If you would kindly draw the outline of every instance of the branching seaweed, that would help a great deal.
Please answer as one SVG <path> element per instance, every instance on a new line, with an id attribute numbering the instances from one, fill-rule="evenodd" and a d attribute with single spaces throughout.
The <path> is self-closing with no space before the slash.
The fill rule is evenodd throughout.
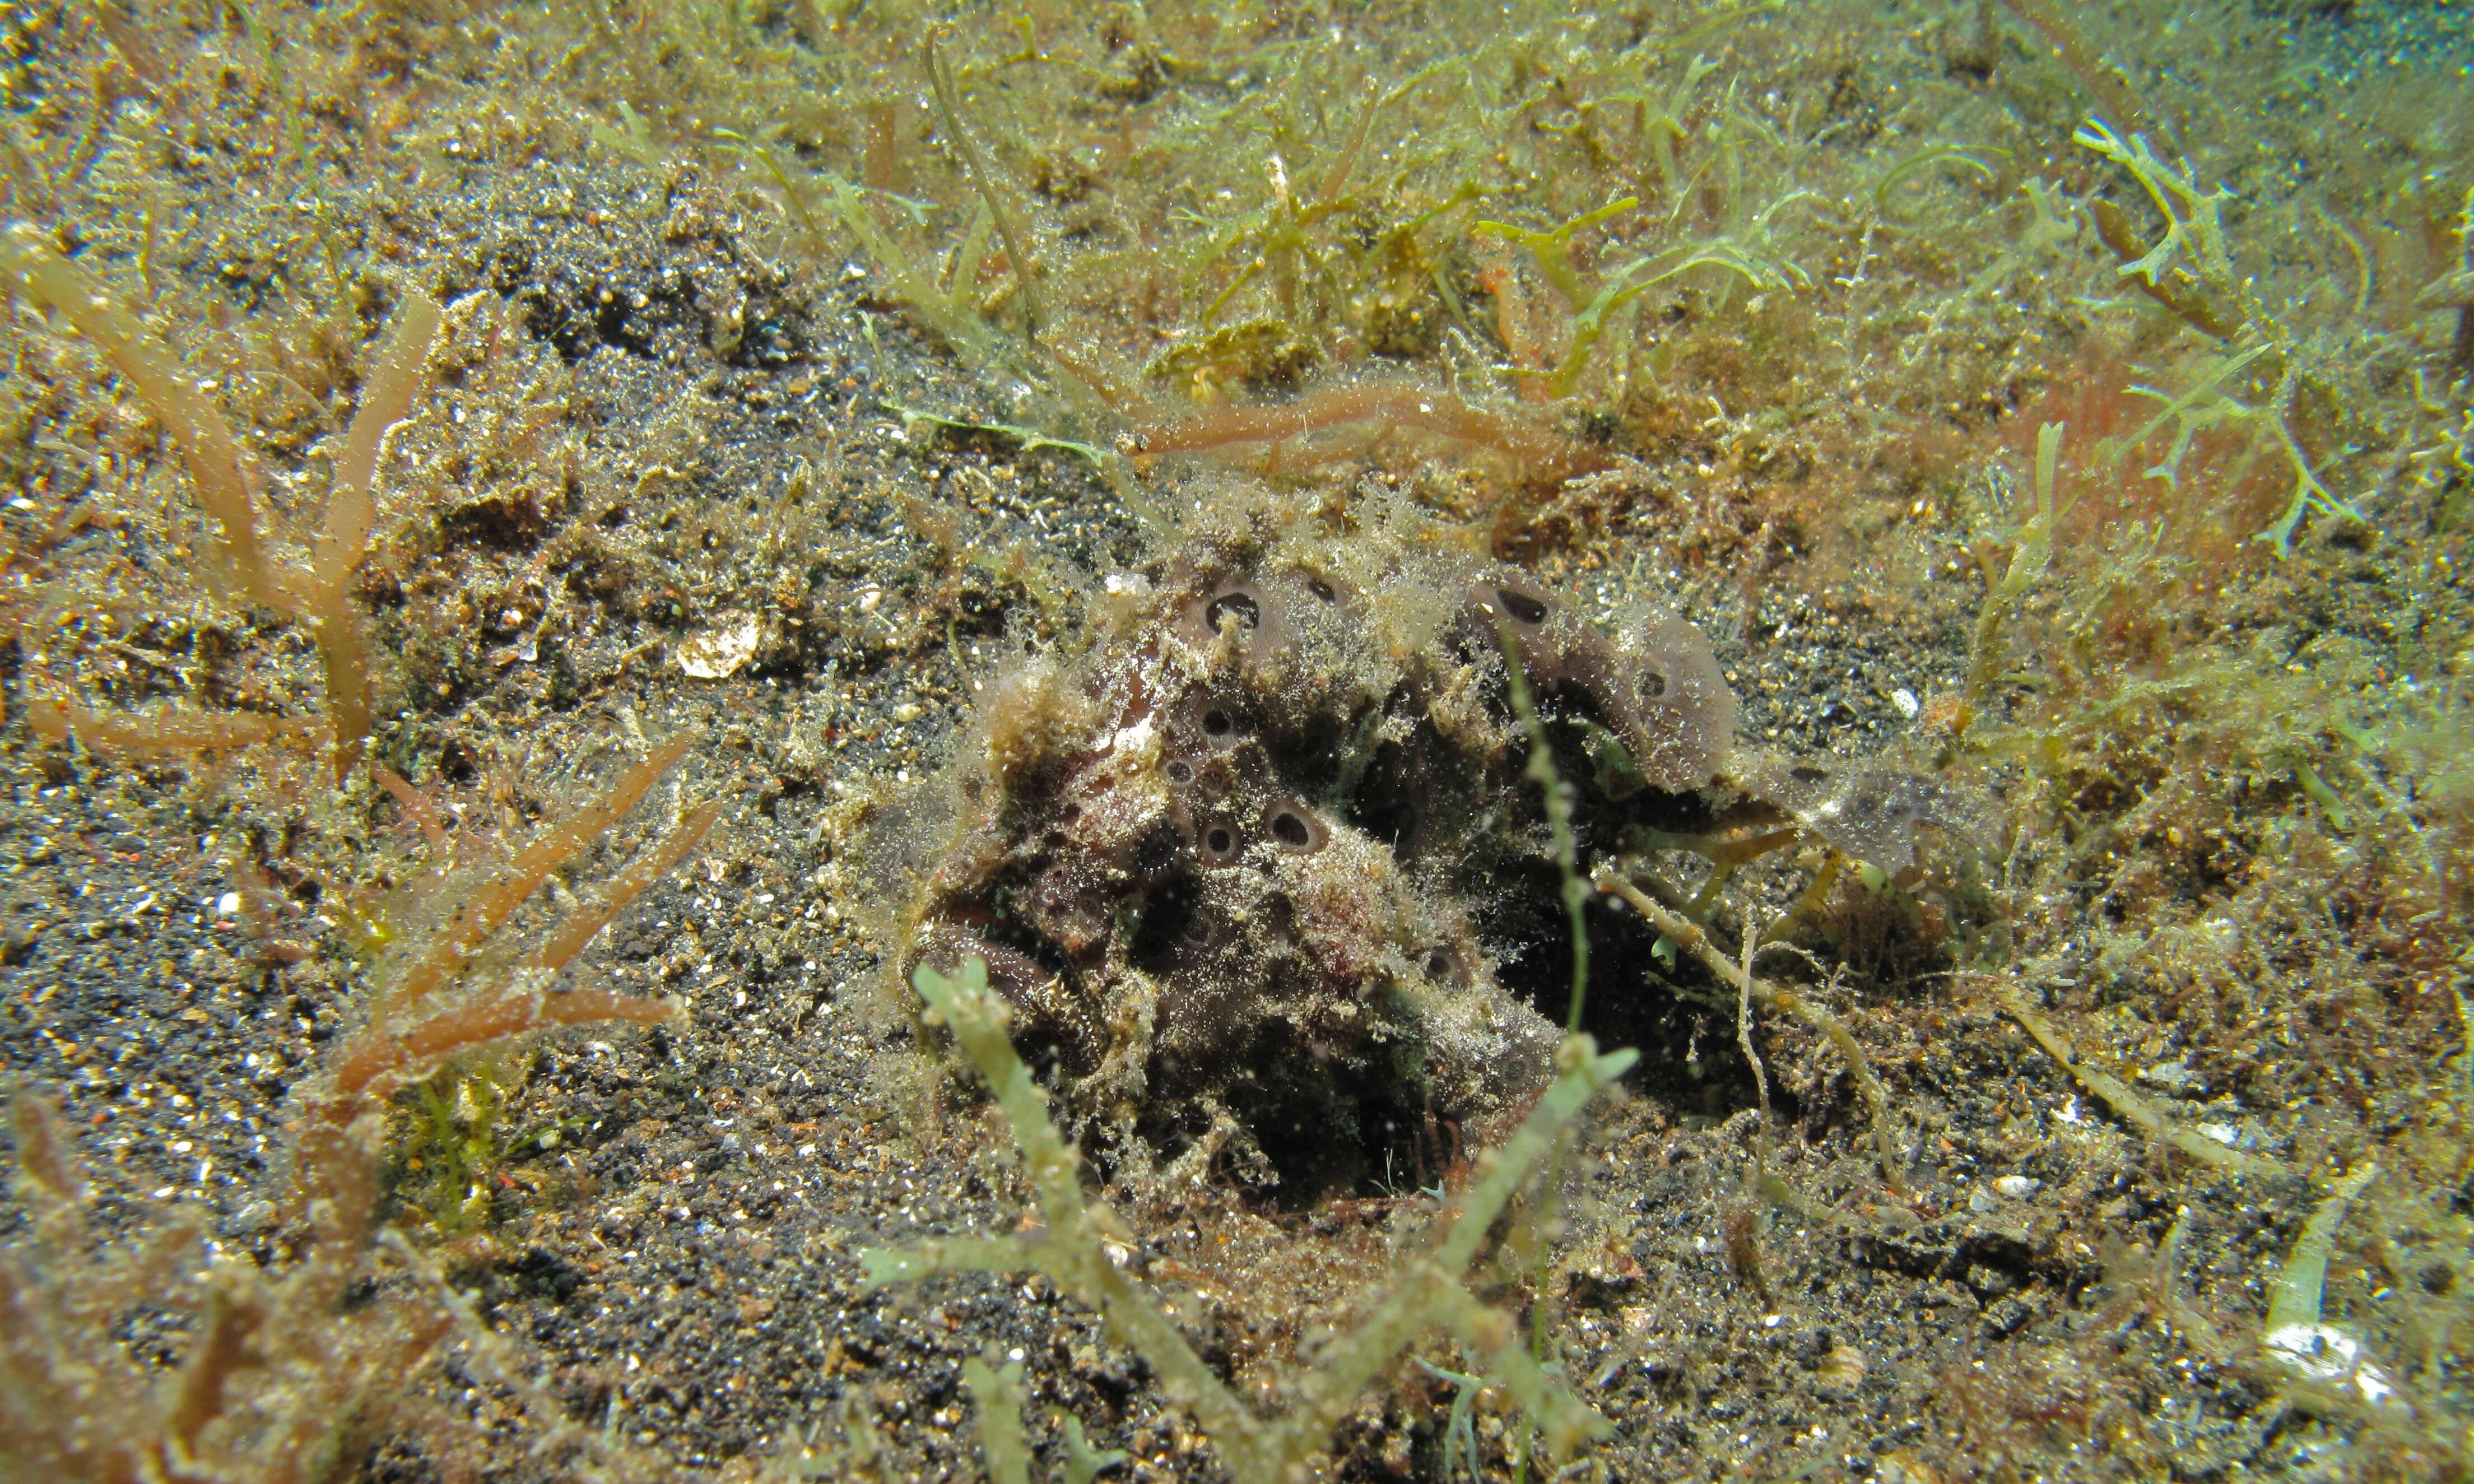
<path id="1" fill-rule="evenodd" d="M 2202 377 L 2200 391 L 2210 395 L 2210 417 L 2241 421 L 2260 428 L 2291 466 L 2292 484 L 2287 506 L 2256 538 L 2290 555 L 2292 536 L 2306 514 L 2367 523 L 2368 517 L 2325 485 L 2321 462 L 2308 450 L 2294 426 L 2295 407 L 2316 377 L 2297 336 L 2270 311 L 2255 281 L 2236 268 L 2221 214 L 2231 192 L 2203 189 L 2193 172 L 2168 164 L 2137 132 L 2126 136 L 2101 119 L 2092 119 L 2074 135 L 2074 140 L 2131 175 L 2164 221 L 2165 234 L 2140 252 L 2135 234 L 2117 210 L 2098 212 L 2098 232 L 2122 260 L 2116 272 L 2205 333 L 2243 346 Z M 2195 431 L 2185 408 L 2198 392 L 2167 408 Z M 2248 402 L 2233 395 L 2233 386 L 2257 387 Z M 2260 361 L 2260 370 L 2237 382 L 2234 375 Z M 2188 431 L 2176 444 L 2176 453 L 2189 443 Z"/>
<path id="2" fill-rule="evenodd" d="M 84 1180 L 51 1105 L 22 1088 L 12 1099 L 18 1153 L 18 1192 L 36 1217 L 36 1241 L 0 1252 L 0 1419 L 11 1465 L 26 1476 L 132 1484 L 154 1479 L 247 1479 L 301 1484 L 327 1477 L 355 1446 L 367 1447 L 402 1410 L 401 1383 L 455 1327 L 452 1315 L 432 1302 L 346 1305 L 346 1288 L 363 1274 L 377 1182 L 378 1119 L 365 1116 L 343 1128 L 295 1181 L 310 1232 L 300 1261 L 277 1277 L 245 1261 L 204 1265 L 197 1259 L 205 1224 L 199 1212 L 182 1210 L 139 1242 L 88 1251 Z M 197 1316 L 187 1354 L 172 1376 L 158 1381 L 131 1360 L 109 1331 L 139 1302 L 178 1304 Z"/>
<path id="3" fill-rule="evenodd" d="M 548 876 L 618 821 L 685 752 L 691 740 L 684 733 L 661 746 L 584 807 L 465 888 L 427 945 L 381 976 L 377 1002 L 368 1022 L 337 1049 L 331 1067 L 331 1093 L 339 1099 L 384 1098 L 458 1052 L 546 1027 L 609 1020 L 659 1025 L 678 1017 L 676 1003 L 583 988 L 549 994 L 546 986 L 626 905 L 673 868 L 718 821 L 722 801 L 710 801 L 688 813 L 673 830 L 622 869 L 604 888 L 600 904 L 577 910 L 502 975 L 452 1004 L 439 1003 L 464 977 L 478 951 Z"/>
<path id="4" fill-rule="evenodd" d="M 942 1273 L 1041 1271 L 1105 1315 L 1113 1330 L 1137 1350 L 1210 1435 L 1230 1473 L 1249 1484 L 1286 1480 L 1326 1445 L 1332 1429 L 1392 1358 L 1424 1332 L 1439 1326 L 1486 1358 L 1488 1373 L 1525 1408 L 1559 1459 L 1604 1427 L 1603 1421 L 1525 1352 L 1514 1319 L 1482 1303 L 1464 1287 L 1464 1276 L 1488 1240 L 1488 1229 L 1588 1103 L 1637 1059 L 1630 1050 L 1597 1055 L 1585 1035 L 1567 1039 L 1563 1074 L 1483 1172 L 1424 1254 L 1410 1259 L 1368 1308 L 1359 1326 L 1292 1386 L 1288 1415 L 1267 1420 L 1228 1390 L 1165 1316 L 1108 1257 L 1079 1181 L 1077 1156 L 1046 1114 L 1046 1099 L 1007 1036 L 1007 1008 L 988 989 L 985 963 L 971 958 L 951 980 L 924 965 L 912 977 L 934 1022 L 944 1025 L 990 1087 L 1019 1144 L 1047 1229 L 1039 1237 L 947 1238 L 905 1250 L 871 1250 L 861 1255 L 870 1285 L 921 1280 Z"/>
<path id="5" fill-rule="evenodd" d="M 1022 303 L 1023 333 L 1026 343 L 1036 347 L 1044 317 L 1027 239 L 997 191 L 989 165 L 961 121 L 958 99 L 950 75 L 936 50 L 934 31 L 922 42 L 922 62 L 952 145 L 964 160 L 969 179 L 994 223 L 1007 251 Z"/>
<path id="6" fill-rule="evenodd" d="M 0 283 L 44 306 L 96 346 L 128 379 L 182 452 L 199 506 L 220 528 L 207 574 L 245 600 L 297 615 L 315 627 L 327 682 L 327 726 L 339 783 L 356 769 L 371 728 L 371 693 L 365 640 L 347 596 L 352 574 L 364 556 L 376 523 L 376 479 L 385 436 L 407 416 L 428 378 L 427 362 L 444 316 L 439 305 L 418 291 L 408 296 L 394 330 L 373 368 L 328 479 L 323 523 L 305 567 L 284 565 L 270 554 L 236 442 L 220 409 L 182 369 L 178 355 L 90 275 L 60 255 L 36 229 L 21 222 L 0 233 Z M 80 709 L 53 702 L 54 731 L 76 729 L 88 743 L 162 752 L 248 742 L 249 722 L 222 730 L 175 718 L 153 728 L 133 718 L 96 718 L 73 728 L 68 718 Z M 268 721 L 269 736 L 284 731 Z"/>
<path id="7" fill-rule="evenodd" d="M 371 697 L 366 648 L 359 617 L 346 598 L 352 575 L 365 554 L 376 523 L 376 478 L 386 432 L 408 416 L 428 379 L 427 361 L 443 319 L 439 304 L 416 292 L 408 300 L 363 392 L 328 484 L 324 521 L 305 583 L 295 583 L 294 605 L 315 624 L 327 681 L 327 708 L 333 740 L 335 774 L 339 783 L 359 764 L 371 728 Z"/>
<path id="8" fill-rule="evenodd" d="M 545 1404 L 482 1320 L 399 1238 L 390 1250 L 418 1281 L 388 1303 L 350 1302 L 350 1291 L 386 1273 L 376 1254 L 394 1234 L 376 1229 L 387 1097 L 454 1055 L 493 1053 L 535 1029 L 594 1023 L 662 1023 L 677 1017 L 675 1004 L 587 988 L 550 993 L 548 983 L 619 910 L 681 860 L 717 820 L 719 802 L 699 806 L 504 975 L 472 986 L 449 1008 L 432 1002 L 540 880 L 603 834 L 685 750 L 674 742 L 542 839 L 447 915 L 443 951 L 416 955 L 359 1032 L 342 1040 L 305 1085 L 281 1200 L 296 1257 L 279 1271 L 243 1261 L 200 1261 L 205 1219 L 183 1209 L 140 1240 L 92 1248 L 84 1212 L 86 1185 L 56 1112 L 22 1087 L 12 1096 L 19 1196 L 34 1218 L 32 1241 L 0 1248 L 0 1426 L 10 1466 L 45 1478 L 251 1480 L 302 1484 L 327 1478 L 418 1407 L 406 1383 L 449 1337 L 462 1339 L 484 1368 L 537 1411 L 546 1438 L 607 1461 L 612 1449 Z M 169 1305 L 197 1316 L 184 1359 L 164 1384 L 139 1369 L 111 1331 L 139 1303 Z M 423 1430 L 441 1437 L 464 1424 L 424 1416 Z"/>
<path id="9" fill-rule="evenodd" d="M 1791 191 L 1763 209 L 1742 231 L 1722 233 L 1635 257 L 1593 285 L 1570 261 L 1569 249 L 1574 232 L 1631 211 L 1638 203 L 1629 196 L 1543 232 L 1488 220 L 1473 224 L 1472 232 L 1516 242 L 1530 253 L 1543 277 L 1564 301 L 1570 318 L 1564 351 L 1544 382 L 1548 396 L 1559 399 L 1573 395 L 1617 314 L 1653 288 L 1705 268 L 1730 273 L 1759 291 L 1791 287 L 1808 280 L 1803 270 L 1777 255 L 1770 242 L 1770 224 L 1784 207 L 1809 197 L 1811 192 Z"/>
<path id="10" fill-rule="evenodd" d="M 1894 1192 L 1904 1193 L 1904 1165 L 1888 1094 L 1850 1030 L 1827 1010 L 1783 985 L 1750 975 L 1747 966 L 1720 951 L 1703 926 L 1660 902 L 1610 864 L 1600 865 L 1593 879 L 1598 890 L 1617 896 L 1639 912 L 1672 941 L 1684 947 L 1729 986 L 1767 1009 L 1788 1013 L 1824 1034 L 1846 1061 L 1870 1113 L 1876 1146 L 1885 1181 Z"/>
<path id="11" fill-rule="evenodd" d="M 9 288 L 58 315 L 103 353 L 137 391 L 183 456 L 200 507 L 217 523 L 216 559 L 207 575 L 252 600 L 272 605 L 279 601 L 275 571 L 262 553 L 257 516 L 236 445 L 221 412 L 181 367 L 177 356 L 88 274 L 61 256 L 34 226 L 18 222 L 0 233 L 0 273 Z"/>

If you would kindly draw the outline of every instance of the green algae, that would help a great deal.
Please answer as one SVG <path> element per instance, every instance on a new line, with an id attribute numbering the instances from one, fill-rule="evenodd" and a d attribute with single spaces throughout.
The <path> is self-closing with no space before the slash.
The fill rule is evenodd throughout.
<path id="1" fill-rule="evenodd" d="M 13 16 L 6 145 L 10 211 L 138 319 L 167 363 L 116 377 L 18 296 L 7 409 L 12 629 L 28 766 L 111 771 L 113 725 L 156 731 L 141 766 L 216 776 L 253 829 L 315 841 L 339 884 L 402 864 L 374 840 L 404 820 L 370 790 L 315 806 L 240 687 L 312 628 L 200 592 L 248 566 L 197 491 L 320 489 L 317 426 L 351 427 L 394 293 L 533 283 L 457 239 L 455 185 L 558 160 L 649 183 L 630 206 L 684 257 L 708 221 L 746 217 L 730 249 L 819 305 L 856 263 L 889 342 L 913 319 L 967 375 L 940 382 L 878 347 L 896 416 L 1108 465 L 1180 417 L 1283 411 L 1379 372 L 1398 386 L 1343 426 L 1201 450 L 1331 498 L 1380 483 L 1533 560 L 1593 573 L 1636 567 L 1740 624 L 1742 665 L 1797 654 L 1761 600 L 1793 589 L 1885 633 L 1919 612 L 1937 624 L 1933 664 L 1878 676 L 1853 660 L 1832 700 L 1900 685 L 1922 693 L 1911 750 L 2000 790 L 2015 821 L 1981 920 L 1942 882 L 1901 890 L 1961 927 L 1919 974 L 1857 978 L 1844 1025 L 1904 1113 L 1943 1117 L 1942 1058 L 1981 1051 L 1964 1017 L 1994 971 L 2127 1095 L 2100 1132 L 2179 1128 L 2142 1074 L 2186 1060 L 2244 1106 L 2269 1159 L 2321 1180 L 2377 1155 L 2387 1175 L 2321 1242 L 2316 1320 L 2360 1331 L 2433 1423 L 2461 1415 L 2466 1134 L 2458 1004 L 2469 801 L 2462 579 L 2468 461 L 2462 81 L 2380 47 L 2335 59 L 2281 9 L 2001 11 L 1709 8 L 1595 27 L 1548 14 L 1336 17 L 1331 36 L 1255 11 L 963 18 L 821 8 L 592 4 L 438 19 L 418 6 L 342 13 L 148 6 Z M 823 673 L 779 616 L 857 641 L 835 664 L 941 668 L 965 640 L 931 573 L 874 629 L 775 595 L 862 549 L 823 521 L 774 542 L 763 574 L 729 567 L 692 430 L 640 457 L 591 464 L 537 382 L 495 378 L 537 331 L 450 326 L 438 400 L 405 433 L 407 488 L 348 603 L 376 627 L 380 755 L 442 791 L 437 735 L 516 666 L 517 635 L 469 636 L 528 602 L 527 569 L 573 580 L 560 599 L 684 626 L 717 609 L 766 614 L 772 675 Z M 1996 1350 L 2005 1401 L 1942 1395 L 1954 1435 L 1916 1458 L 2161 1469 L 2165 1419 L 2062 1436 L 2099 1383 L 2050 1392 Z M 2147 1210 L 2213 1199 L 2177 1155 L 2063 1207 L 2054 1252 L 2165 1235 Z M 2172 1224 L 2168 1243 L 2227 1333 L 2246 1332 L 2265 1282 L 2225 1219 Z M 1784 892 L 1826 958 L 1866 908 L 1808 859 Z M 986 587 L 1047 622 L 1071 622 L 1090 585 L 1041 568 L 1037 581 Z M 1409 414 L 1423 403 L 1519 420 L 1515 437 L 1439 441 Z M 1752 871 L 1692 890 L 1696 918 L 1777 909 Z M 820 464 L 819 504 L 865 511 L 855 433 Z M 202 480 L 188 387 L 230 427 L 234 457 Z M 2004 1091 L 2010 1139 L 2098 1140 Z M 536 544 L 463 513 L 468 483 L 554 533 Z M 1499 452 L 1553 436 L 1601 450 L 1588 472 Z M 2171 1375 L 2171 1347 L 2137 1336 L 2101 1375 Z M 2363 1456 L 2450 1460 L 2382 1423 L 2358 1434 Z M 261 107 L 279 126 L 263 145 L 204 146 Z M 1812 1109 L 1874 1105 L 1873 1075 L 1851 1092 L 1807 1083 Z M 452 428 L 488 425 L 507 436 L 430 461 Z M 301 541 L 320 512 L 291 502 L 268 534 Z M 626 499 L 689 532 L 640 531 L 616 513 Z M 604 264 L 615 303 L 658 283 Z M 1954 1134 L 1990 1163 L 2006 1141 Z"/>

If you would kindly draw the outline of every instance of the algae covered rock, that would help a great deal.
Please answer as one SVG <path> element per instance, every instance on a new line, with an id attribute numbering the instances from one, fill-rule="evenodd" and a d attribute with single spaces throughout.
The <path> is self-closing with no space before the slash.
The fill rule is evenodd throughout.
<path id="1" fill-rule="evenodd" d="M 1255 1178 L 1314 1190 L 1356 1179 L 1403 1143 L 1439 1162 L 1517 1117 L 1551 1079 L 1562 1033 L 1502 971 L 1526 945 L 1492 940 L 1490 909 L 1534 881 L 1543 854 L 1536 788 L 1522 781 L 1529 736 L 1509 706 L 1507 661 L 1516 664 L 1563 737 L 1591 744 L 1586 845 L 1609 851 L 1626 824 L 1685 833 L 1749 812 L 1865 851 L 1881 842 L 1912 852 L 1913 824 L 1946 800 L 1929 782 L 1880 769 L 1850 774 L 1852 804 L 1832 772 L 1755 754 L 1745 778 L 1733 773 L 1736 699 L 1702 633 L 1673 615 L 1646 614 L 1612 632 L 1530 575 L 1434 543 L 1357 529 L 1343 541 L 1257 526 L 1190 541 L 1140 572 L 1111 575 L 1079 642 L 1028 659 L 991 685 L 970 742 L 934 792 L 896 813 L 916 890 L 900 913 L 899 971 L 983 959 L 1027 1058 L 1056 1073 L 1079 1127 L 1165 1151 L 1202 1143 Z"/>

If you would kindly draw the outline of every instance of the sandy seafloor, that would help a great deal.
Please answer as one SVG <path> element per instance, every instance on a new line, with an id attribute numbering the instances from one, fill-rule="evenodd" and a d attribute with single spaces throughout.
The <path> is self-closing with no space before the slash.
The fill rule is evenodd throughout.
<path id="1" fill-rule="evenodd" d="M 520 837 L 662 736 L 697 739 L 646 815 L 717 793 L 731 802 L 715 835 L 585 951 L 570 980 L 680 996 L 687 1018 L 667 1031 L 571 1031 L 530 1043 L 501 1064 L 511 1100 L 481 1204 L 444 1201 L 401 1161 L 419 1117 L 406 1105 L 391 1211 L 538 1391 L 613 1451 L 596 1467 L 655 1476 L 750 1478 L 866 1416 L 881 1477 L 973 1479 L 982 1470 L 961 1360 L 985 1353 L 1024 1363 L 1042 1476 L 1062 1466 L 1060 1411 L 1129 1457 L 1105 1478 L 1218 1478 L 1208 1443 L 1133 1353 L 1043 1278 L 961 1277 L 863 1292 L 861 1249 L 1023 1225 L 1028 1200 L 1001 1124 L 888 1021 L 858 845 L 865 801 L 927 776 L 959 745 L 1011 631 L 1035 620 L 1024 589 L 955 555 L 1021 541 L 1085 583 L 1153 554 L 1140 523 L 1078 456 L 905 425 L 895 404 L 1000 424 L 1012 410 L 912 326 L 866 262 L 790 279 L 740 237 L 732 191 L 690 163 L 647 171 L 603 152 L 542 150 L 477 159 L 379 210 L 449 297 L 485 290 L 513 302 L 529 363 L 565 369 L 569 475 L 482 474 L 383 530 L 362 589 L 391 705 L 373 750 L 433 793 L 459 832 Z M 1884 1193 L 1859 1107 L 1825 1042 L 1789 1025 L 1764 1027 L 1781 1176 L 1821 1217 L 1748 1190 L 1753 1095 L 1725 1015 L 1682 1002 L 1624 1011 L 1656 1071 L 1596 1110 L 1564 1193 L 1563 1375 L 1612 1424 L 1574 1476 L 1946 1479 L 2460 1476 L 2467 1414 L 2453 1318 L 2407 1334 L 2392 1293 L 2406 1273 L 2437 1302 L 2466 1282 L 2444 1198 L 2420 1234 L 2341 1239 L 2327 1301 L 2412 1392 L 2415 1418 L 2290 1388 L 2258 1351 L 2259 1316 L 2320 1189 L 2308 1180 L 2238 1179 L 2159 1148 L 2070 1077 L 1953 957 L 1924 957 L 1831 998 L 1889 1083 L 1909 1165 L 1904 1197 Z M 149 515 L 71 524 L 27 434 L 5 512 L 22 593 L 7 662 L 17 700 L 0 760 L 0 1068 L 56 1103 L 87 1166 L 98 1240 L 132 1241 L 180 1204 L 205 1212 L 211 1261 L 281 1266 L 287 1095 L 362 1015 L 374 971 L 327 896 L 345 882 L 372 907 L 428 862 L 421 830 L 371 786 L 329 800 L 305 756 L 272 745 L 204 758 L 117 756 L 43 742 L 21 723 L 33 679 L 287 710 L 318 686 L 312 644 L 277 616 L 203 618 L 172 533 Z M 1751 593 L 1725 575 L 1685 575 L 1666 597 L 1713 631 L 1754 738 L 1810 754 L 1873 751 L 1909 725 L 1903 701 L 1962 687 L 1986 575 L 1951 562 L 1897 592 L 1784 564 Z M 1222 1364 L 1292 1350 L 1419 1233 L 1438 1203 L 1413 1188 L 1282 1208 L 1220 1190 L 1131 1211 L 1122 1262 Z M 2329 1125 L 2297 1070 L 2235 1072 L 2252 1053 L 2143 1010 L 2136 976 L 2077 990 L 2092 959 L 2056 901 L 2016 926 L 2060 1019 L 2183 1123 L 2328 1168 L 2370 1156 L 2413 1115 L 2404 1072 Z M 464 1334 L 407 1384 L 462 1426 L 396 1431 L 341 1467 L 352 1478 L 558 1477 L 584 1470 Z M 2316 624 L 2373 644 L 2406 578 L 2462 537 L 2446 523 L 2365 543 L 2308 543 L 2267 604 L 2307 594 Z M 1447 1478 L 1451 1388 L 1404 1363 L 1335 1438 L 1330 1477 Z M 1541 581 L 1631 597 L 1639 550 L 1689 572 L 1687 520 L 1645 499 L 1539 557 Z M 141 1376 L 170 1376 L 184 1350 L 183 1289 L 120 1317 L 110 1334 Z M 688 641 L 761 614 L 757 652 L 718 679 L 686 673 Z M 2381 1064 L 2450 1065 L 2449 1019 L 2396 1020 Z M 1492 1392 L 1474 1410 L 1481 1467 L 1506 1478 L 1514 1415 Z M 2269 949 L 2250 956 L 2264 1008 L 2243 1035 L 2305 1000 Z M 710 325 L 723 283 L 762 333 L 716 358 Z M 229 203 L 232 242 L 276 241 L 280 206 Z M 425 1280 L 388 1259 L 357 1302 L 394 1302 Z M 2180 1223 L 2176 1299 L 2155 1300 L 2154 1250 Z M 1174 502 L 1201 474 L 1166 461 L 1142 474 L 1151 498 Z M 235 861 L 270 871 L 271 907 L 244 912 Z M 2201 894 L 2247 868 L 2224 857 L 2171 879 Z M 2181 1303 L 2235 1337 L 2224 1355 L 2190 1340 Z M 1731 1226 L 1757 1231 L 1758 1279 L 1730 1255 Z M 2313 848 L 2237 830 L 2220 852 Z M 569 874 L 585 889 L 622 857 L 599 850 Z M 20 1203 L 0 1205 L 0 1235 L 31 1240 Z M 2441 5 L 2400 36 L 2466 21 Z M 2340 27 L 2313 44 L 2370 45 Z"/>

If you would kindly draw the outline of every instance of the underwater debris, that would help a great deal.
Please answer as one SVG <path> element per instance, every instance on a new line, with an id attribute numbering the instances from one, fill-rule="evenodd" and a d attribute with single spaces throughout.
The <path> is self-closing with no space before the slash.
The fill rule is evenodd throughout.
<path id="1" fill-rule="evenodd" d="M 1925 828 L 1978 834 L 1978 813 L 1963 791 L 1880 765 L 1808 766 L 1734 747 L 1737 701 L 1704 636 L 1672 615 L 1638 615 L 1613 634 L 1525 573 L 1379 530 L 1330 542 L 1263 526 L 1199 539 L 1139 572 L 1115 575 L 1080 649 L 1032 657 L 994 684 L 972 744 L 940 788 L 894 812 L 924 879 L 899 924 L 901 971 L 983 961 L 1026 1054 L 1065 1073 L 1080 1130 L 1174 1148 L 1232 1117 L 1244 1135 L 1228 1152 L 1240 1166 L 1309 1191 L 1352 1180 L 1392 1130 L 1452 1124 L 1479 1135 L 1519 1115 L 1550 1079 L 1560 1032 L 1501 971 L 1521 945 L 1490 940 L 1490 912 L 1540 861 L 1537 801 L 1521 783 L 1529 738 L 1509 705 L 1507 656 L 1540 700 L 1554 746 L 1586 746 L 1597 761 L 1581 844 L 1589 858 L 1614 852 L 1627 827 L 1691 841 L 1749 821 L 1770 824 L 1767 849 L 1794 840 L 1799 826 L 1835 850 L 1897 872 L 1914 865 Z"/>

